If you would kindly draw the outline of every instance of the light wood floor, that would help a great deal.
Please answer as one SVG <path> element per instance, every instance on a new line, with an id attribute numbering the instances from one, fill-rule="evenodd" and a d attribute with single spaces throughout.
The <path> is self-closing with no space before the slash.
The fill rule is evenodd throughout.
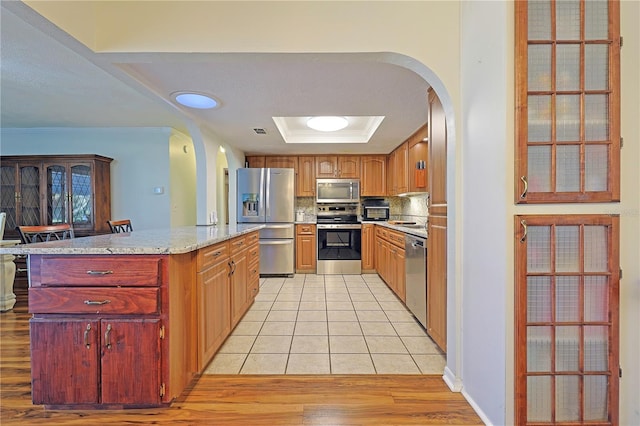
<path id="1" fill-rule="evenodd" d="M 431 425 L 482 425 L 480 419 L 460 394 L 450 392 L 440 376 L 408 375 L 372 375 L 344 376 L 339 375 L 285 376 L 206 375 L 202 377 L 169 408 L 119 411 L 55 411 L 32 405 L 30 388 L 29 337 L 26 294 L 20 293 L 14 310 L 0 314 L 0 424 L 97 425 L 143 424 L 226 425 L 359 425 L 367 424 L 388 425 L 408 424 Z"/>

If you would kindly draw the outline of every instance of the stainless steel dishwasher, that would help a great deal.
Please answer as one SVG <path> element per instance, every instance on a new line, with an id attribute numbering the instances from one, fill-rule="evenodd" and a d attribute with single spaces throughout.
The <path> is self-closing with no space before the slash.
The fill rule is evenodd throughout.
<path id="1" fill-rule="evenodd" d="M 426 258 L 427 252 L 426 243 L 426 239 L 413 235 L 405 234 L 405 259 L 406 305 L 409 309 L 422 325 L 426 329 L 427 315 L 427 269 Z"/>

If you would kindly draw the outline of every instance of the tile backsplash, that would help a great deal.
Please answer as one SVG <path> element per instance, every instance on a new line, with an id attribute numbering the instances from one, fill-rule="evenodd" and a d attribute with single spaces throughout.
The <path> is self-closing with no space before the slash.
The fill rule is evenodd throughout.
<path id="1" fill-rule="evenodd" d="M 390 209 L 390 219 L 395 220 L 401 220 L 414 221 L 419 224 L 426 224 L 428 216 L 427 202 L 428 194 L 413 195 L 408 197 L 382 197 L 389 203 Z M 305 215 L 305 220 L 314 220 L 316 216 L 316 204 L 315 197 L 297 197 L 295 208 L 296 212 L 302 210 Z"/>
<path id="2" fill-rule="evenodd" d="M 428 213 L 427 202 L 428 194 L 413 195 L 408 197 L 388 197 L 387 199 L 390 205 L 390 219 L 401 220 L 414 221 L 419 224 L 426 224 L 428 217 Z"/>

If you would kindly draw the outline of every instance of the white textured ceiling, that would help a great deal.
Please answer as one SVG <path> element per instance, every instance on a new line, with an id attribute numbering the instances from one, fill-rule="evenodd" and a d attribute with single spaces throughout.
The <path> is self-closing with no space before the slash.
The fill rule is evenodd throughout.
<path id="1" fill-rule="evenodd" d="M 196 54 L 190 53 L 96 54 L 52 25 L 27 7 L 5 7 L 9 2 L 3 2 L 1 13 L 1 77 L 0 122 L 3 128 L 48 127 L 172 127 L 186 133 L 188 120 L 217 135 L 228 144 L 249 153 L 291 154 L 338 153 L 387 153 L 426 122 L 426 91 L 429 86 L 423 79 L 407 69 L 376 60 L 375 54 Z M 276 116 L 308 116 L 313 115 L 386 116 L 368 144 L 308 144 L 293 147 L 284 143 L 271 117 Z M 218 108 L 211 110 L 191 110 L 173 105 L 170 93 L 186 90 L 209 93 L 222 102 Z M 266 135 L 255 134 L 254 128 L 265 128 Z"/>

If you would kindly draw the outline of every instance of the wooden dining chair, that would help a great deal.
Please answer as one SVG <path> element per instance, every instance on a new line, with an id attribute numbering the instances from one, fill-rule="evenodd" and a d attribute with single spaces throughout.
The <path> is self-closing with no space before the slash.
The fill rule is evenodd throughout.
<path id="1" fill-rule="evenodd" d="M 131 222 L 129 219 L 123 219 L 125 220 L 121 220 L 113 221 L 114 220 L 107 221 L 111 231 L 111 233 L 132 232 L 133 230 Z"/>
<path id="2" fill-rule="evenodd" d="M 73 229 L 70 224 L 61 224 L 59 225 L 25 226 L 18 226 L 17 229 L 24 244 L 70 239 L 75 237 Z"/>

